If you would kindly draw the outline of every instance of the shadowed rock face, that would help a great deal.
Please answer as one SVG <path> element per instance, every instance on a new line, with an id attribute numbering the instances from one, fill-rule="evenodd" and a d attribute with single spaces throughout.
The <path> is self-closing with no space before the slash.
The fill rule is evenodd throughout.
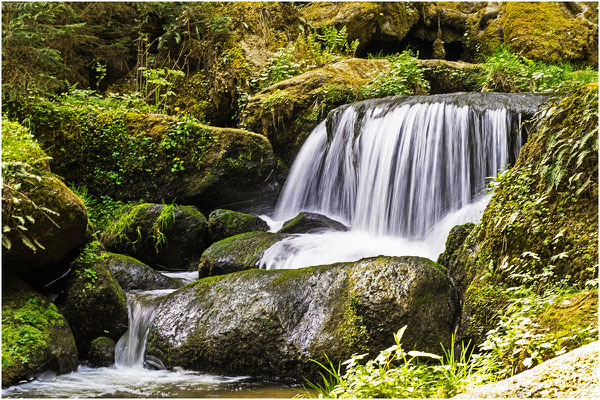
<path id="1" fill-rule="evenodd" d="M 154 270 L 148 266 L 131 257 L 119 254 L 111 253 L 104 253 L 107 266 L 111 274 L 119 284 L 123 290 L 152 290 L 177 288 L 182 286 L 182 282 L 178 279 L 168 277 Z"/>
<path id="2" fill-rule="evenodd" d="M 294 218 L 284 223 L 283 227 L 279 231 L 279 233 L 315 233 L 328 230 L 341 231 L 349 231 L 348 227 L 337 221 L 331 219 L 321 214 L 306 212 L 301 212 Z"/>
<path id="3" fill-rule="evenodd" d="M 349 263 L 340 263 L 294 270 L 264 270 L 256 269 L 204 279 L 186 286 L 167 296 L 159 305 L 148 336 L 147 354 L 161 358 L 168 367 L 182 366 L 189 369 L 219 373 L 286 376 L 291 377 L 316 376 L 315 365 L 310 358 L 322 360 L 325 352 L 334 362 L 346 360 L 354 353 L 378 351 L 391 344 L 392 334 L 404 325 L 408 325 L 403 342 L 404 347 L 439 353 L 439 342 L 448 344 L 458 310 L 450 282 L 436 264 L 429 260 L 415 257 L 375 257 Z"/>

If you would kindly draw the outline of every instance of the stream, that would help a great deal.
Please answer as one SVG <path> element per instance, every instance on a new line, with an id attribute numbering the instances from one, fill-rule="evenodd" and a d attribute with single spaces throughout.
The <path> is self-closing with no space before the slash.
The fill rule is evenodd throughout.
<path id="1" fill-rule="evenodd" d="M 420 256 L 435 260 L 444 249 L 448 233 L 455 225 L 479 221 L 491 196 L 485 187 L 502 169 L 515 162 L 522 144 L 526 139 L 526 132 L 521 123 L 534 112 L 541 99 L 532 95 L 464 94 L 402 97 L 360 102 L 338 108 L 313 130 L 296 158 L 273 214 L 261 216 L 275 233 L 289 219 L 304 211 L 319 213 L 343 223 L 351 229 L 347 232 L 328 231 L 319 233 L 290 235 L 265 251 L 259 263 L 262 269 L 298 268 L 359 259 L 372 256 Z M 83 365 L 75 372 L 59 376 L 49 373 L 31 382 L 2 390 L 3 397 L 292 397 L 302 390 L 301 386 L 275 380 L 263 380 L 245 376 L 225 376 L 205 374 L 180 369 L 166 370 L 160 359 L 145 356 L 146 339 L 157 305 L 171 290 L 127 292 L 129 312 L 129 329 L 115 346 L 115 365 L 104 368 L 93 368 Z M 197 272 L 165 273 L 189 282 L 197 279 Z"/>
<path id="2" fill-rule="evenodd" d="M 60 397 L 83 398 L 103 397 L 110 398 L 146 398 L 150 397 L 183 398 L 205 398 L 209 397 L 244 398 L 291 398 L 302 390 L 301 385 L 293 385 L 271 380 L 262 380 L 246 376 L 225 376 L 199 373 L 182 369 L 168 370 L 163 368 L 160 360 L 145 356 L 145 347 L 149 324 L 154 316 L 155 304 L 175 289 L 127 292 L 129 315 L 129 329 L 121 338 L 115 346 L 115 364 L 110 367 L 94 368 L 82 365 L 74 372 L 58 376 L 50 370 L 31 382 L 2 389 L 2 397 L 15 398 L 56 398 Z M 163 273 L 170 277 L 182 279 L 187 283 L 197 279 L 197 272 Z"/>

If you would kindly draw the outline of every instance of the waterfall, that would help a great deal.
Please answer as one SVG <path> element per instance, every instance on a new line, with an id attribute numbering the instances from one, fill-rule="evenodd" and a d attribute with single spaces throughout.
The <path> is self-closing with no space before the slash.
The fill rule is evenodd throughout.
<path id="1" fill-rule="evenodd" d="M 127 292 L 129 328 L 125 334 L 120 338 L 115 347 L 115 366 L 118 368 L 128 367 L 129 368 L 142 368 L 165 369 L 161 361 L 153 357 L 145 357 L 146 341 L 150 325 L 154 317 L 157 303 L 163 296 L 173 291 L 173 289 L 157 290 L 141 292 Z"/>
<path id="2" fill-rule="evenodd" d="M 358 103 L 340 108 L 314 129 L 296 158 L 275 211 L 274 219 L 281 220 L 294 217 L 299 211 L 310 211 L 336 217 L 356 229 L 379 235 L 389 235 L 417 239 L 422 238 L 448 213 L 466 206 L 485 192 L 487 178 L 496 176 L 499 170 L 516 160 L 523 138 L 519 128 L 523 118 L 523 106 L 511 110 L 501 100 L 509 95 L 490 94 L 486 97 L 495 99 L 486 110 L 475 104 L 471 97 L 481 98 L 482 94 L 426 96 Z M 531 97 L 529 108 L 535 109 L 540 100 L 536 97 Z"/>
<path id="3" fill-rule="evenodd" d="M 266 251 L 259 264 L 265 268 L 293 268 L 339 261 L 352 261 L 363 257 L 379 255 L 416 255 L 435 259 L 444 248 L 445 238 L 453 225 L 479 220 L 489 198 L 485 188 L 490 178 L 496 177 L 499 171 L 516 161 L 520 148 L 527 135 L 521 123 L 532 117 L 546 97 L 532 94 L 456 93 L 436 96 L 393 97 L 355 103 L 337 108 L 315 128 L 302 147 L 291 169 L 273 216 L 274 226 L 304 211 L 320 213 L 341 221 L 352 228 L 351 232 L 293 236 L 276 243 Z"/>

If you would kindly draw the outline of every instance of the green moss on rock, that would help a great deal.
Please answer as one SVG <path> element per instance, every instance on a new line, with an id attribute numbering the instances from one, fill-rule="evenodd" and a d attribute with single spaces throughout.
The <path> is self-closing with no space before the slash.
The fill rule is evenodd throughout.
<path id="1" fill-rule="evenodd" d="M 594 52 L 594 46 L 597 55 L 597 26 L 595 39 L 590 25 L 581 19 L 571 16 L 569 10 L 563 5 L 557 2 L 507 2 L 502 5 L 502 29 L 505 43 L 509 46 L 512 51 L 531 59 L 551 62 L 584 61 Z"/>
<path id="2" fill-rule="evenodd" d="M 128 310 L 126 296 L 116 280 L 111 275 L 106 264 L 106 254 L 100 251 L 100 243 L 92 242 L 85 247 L 73 264 L 73 271 L 69 279 L 64 302 L 65 315 L 71 326 L 81 356 L 86 357 L 92 341 L 98 337 L 105 336 L 116 342 L 125 332 L 128 326 Z"/>
<path id="3" fill-rule="evenodd" d="M 276 164 L 270 143 L 264 136 L 238 129 L 211 127 L 191 122 L 185 122 L 170 116 L 113 109 L 96 108 L 82 105 L 64 105 L 59 103 L 40 102 L 23 106 L 17 118 L 29 121 L 33 133 L 52 158 L 51 167 L 72 184 L 86 186 L 90 194 L 111 196 L 117 199 L 144 199 L 155 202 L 177 200 L 182 203 L 196 204 L 208 210 L 230 203 L 259 201 L 274 195 L 275 181 L 271 176 Z"/>
<path id="4" fill-rule="evenodd" d="M 592 84 L 552 103 L 547 113 L 538 120 L 514 167 L 499 177 L 494 193 L 480 223 L 471 232 L 457 253 L 456 269 L 465 277 L 460 288 L 464 296 L 462 331 L 465 335 L 480 339 L 485 332 L 494 326 L 493 310 L 502 305 L 502 288 L 523 285 L 542 292 L 546 286 L 559 283 L 583 286 L 597 277 L 598 247 L 598 180 L 598 142 L 597 138 L 598 120 L 598 85 Z"/>
<path id="5" fill-rule="evenodd" d="M 183 206 L 143 203 L 132 207 L 111 224 L 102 235 L 101 240 L 108 250 L 118 253 L 129 255 L 157 269 L 186 270 L 197 265 L 201 255 L 208 245 L 208 225 L 205 216 L 193 206 Z"/>
<path id="6" fill-rule="evenodd" d="M 55 305 L 49 302 L 20 279 L 6 271 L 2 277 L 2 387 L 15 384 L 23 380 L 31 379 L 46 369 L 53 369 L 61 374 L 74 369 L 77 364 L 77 351 L 72 333 L 68 323 L 58 311 Z"/>
<path id="7" fill-rule="evenodd" d="M 266 231 L 269 229 L 268 225 L 265 221 L 254 215 L 246 214 L 229 210 L 219 209 L 213 211 L 209 214 L 208 227 L 211 240 L 215 242 L 242 233 L 254 231 Z"/>

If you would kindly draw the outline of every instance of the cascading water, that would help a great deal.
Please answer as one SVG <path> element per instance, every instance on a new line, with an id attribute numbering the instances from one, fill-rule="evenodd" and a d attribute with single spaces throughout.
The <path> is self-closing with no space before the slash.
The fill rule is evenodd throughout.
<path id="1" fill-rule="evenodd" d="M 152 359 L 145 361 L 145 355 L 146 341 L 150 324 L 154 317 L 157 300 L 174 290 L 169 289 L 141 292 L 131 292 L 127 293 L 128 301 L 128 309 L 129 327 L 127 332 L 120 338 L 115 347 L 115 367 L 120 368 L 126 367 L 135 368 L 151 367 L 157 369 L 165 369 L 160 360 Z"/>
<path id="2" fill-rule="evenodd" d="M 489 199 L 485 192 L 486 180 L 497 175 L 498 171 L 515 161 L 524 138 L 520 123 L 535 112 L 543 97 L 537 95 L 463 94 L 401 97 L 362 102 L 338 108 L 311 133 L 294 162 L 272 219 L 280 222 L 295 217 L 301 210 L 320 213 L 345 223 L 353 229 L 348 233 L 335 232 L 317 235 L 297 235 L 277 243 L 265 252 L 260 264 L 267 268 L 294 268 L 338 261 L 351 261 L 362 257 L 378 255 L 419 255 L 435 259 L 443 249 L 443 242 L 452 225 L 478 219 Z"/>

